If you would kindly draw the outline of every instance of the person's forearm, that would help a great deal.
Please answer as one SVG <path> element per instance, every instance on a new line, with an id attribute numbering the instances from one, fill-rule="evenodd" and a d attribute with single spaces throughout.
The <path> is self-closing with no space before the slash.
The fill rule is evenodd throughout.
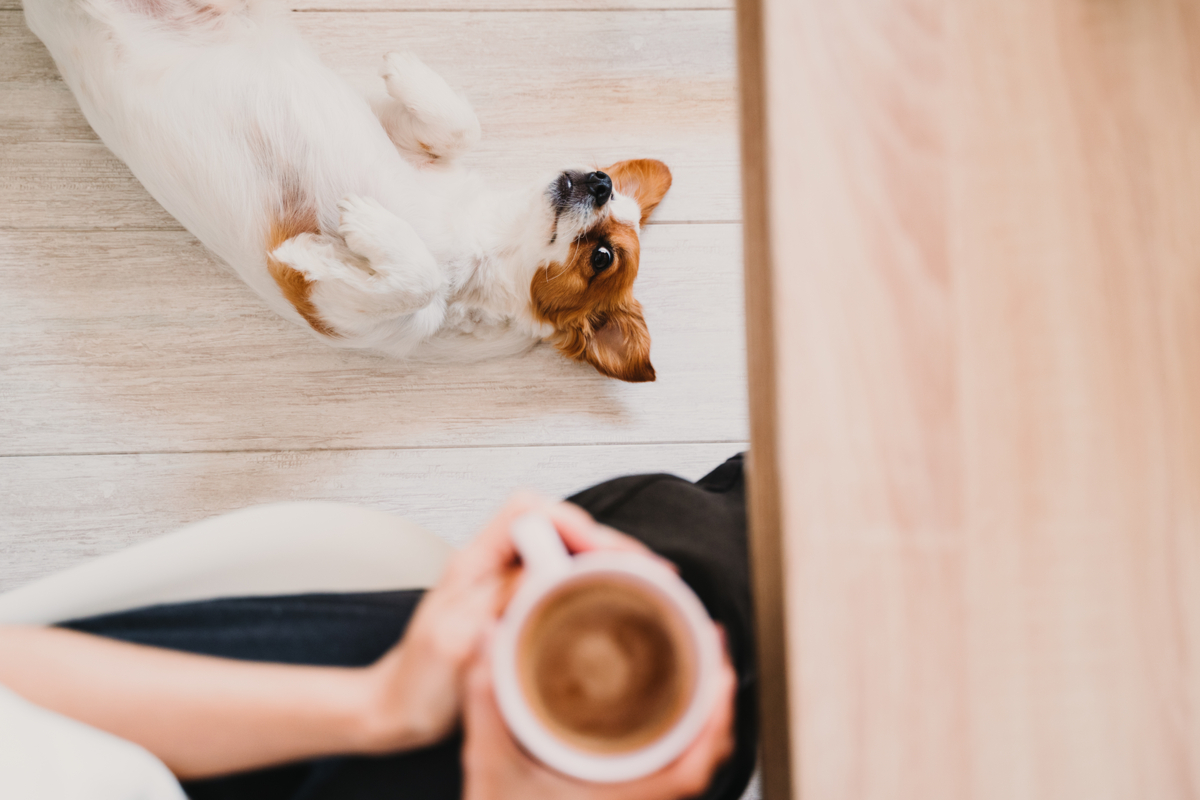
<path id="1" fill-rule="evenodd" d="M 382 736 L 399 749 L 404 745 L 403 732 L 381 730 L 383 723 L 373 709 L 378 688 L 370 670 L 277 665 L 213 658 L 124 643 L 61 629 L 0 626 L 0 683 L 35 703 L 144 746 L 182 778 L 206 777 L 320 755 L 375 751 Z"/>

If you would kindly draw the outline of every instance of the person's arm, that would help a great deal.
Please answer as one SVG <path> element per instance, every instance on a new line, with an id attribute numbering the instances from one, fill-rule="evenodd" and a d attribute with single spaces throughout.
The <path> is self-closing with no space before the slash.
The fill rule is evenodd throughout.
<path id="1" fill-rule="evenodd" d="M 579 508 L 526 495 L 512 499 L 470 544 L 452 558 L 440 583 L 420 603 L 401 643 L 371 667 L 357 669 L 292 666 L 214 658 L 125 643 L 61 629 L 0 627 L 0 683 L 40 705 L 142 745 L 182 778 L 206 777 L 329 754 L 392 752 L 430 744 L 447 736 L 459 723 L 464 670 L 484 634 L 497 620 L 520 568 L 509 534 L 512 519 L 537 507 L 549 514 L 571 550 L 644 549 L 639 543 L 602 528 Z"/>
<path id="2" fill-rule="evenodd" d="M 415 731 L 407 731 L 402 717 L 393 718 L 394 731 L 372 729 L 373 711 L 380 684 L 371 670 L 306 667 L 256 663 L 192 655 L 109 640 L 97 636 L 53 628 L 4 627 L 0 629 L 0 682 L 33 702 L 147 747 L 181 778 L 196 778 L 329 753 L 373 751 L 378 739 L 387 738 L 398 750 L 416 739 Z"/>

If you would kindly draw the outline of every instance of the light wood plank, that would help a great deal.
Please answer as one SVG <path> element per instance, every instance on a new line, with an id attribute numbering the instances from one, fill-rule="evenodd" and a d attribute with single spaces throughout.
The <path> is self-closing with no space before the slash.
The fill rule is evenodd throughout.
<path id="1" fill-rule="evenodd" d="M 358 11 L 362 10 L 404 12 L 434 10 L 446 12 L 487 12 L 494 11 L 517 12 L 542 11 L 585 12 L 601 15 L 624 11 L 657 10 L 733 9 L 733 0 L 419 0 L 412 2 L 405 0 L 290 0 L 289 5 L 292 9 L 302 11 Z"/>
<path id="2" fill-rule="evenodd" d="M 961 799 L 970 763 L 965 735 L 961 562 L 962 522 L 953 294 L 946 248 L 945 133 L 941 124 L 943 88 L 941 0 L 861 5 L 768 2 L 764 23 L 767 52 L 766 132 L 771 161 L 766 195 L 770 205 L 771 299 L 777 358 L 774 430 L 755 431 L 779 441 L 782 521 L 785 530 L 787 650 L 792 727 L 792 777 L 796 797 Z"/>
<path id="3" fill-rule="evenodd" d="M 584 11 L 608 13 L 630 10 L 729 9 L 734 5 L 732 0 L 417 0 L 413 3 L 408 0 L 291 0 L 285 4 L 293 10 L 310 11 L 390 11 L 394 12 L 435 11 Z M 0 0 L 0 10 L 19 10 L 22 6 L 20 0 Z"/>
<path id="4" fill-rule="evenodd" d="M 1195 221 L 1200 169 L 1200 15 L 1188 0 L 1098 4 L 1079 0 L 895 0 L 873 4 L 747 0 L 761 74 L 756 88 L 764 114 L 750 118 L 752 178 L 747 237 L 770 237 L 749 252 L 750 304 L 754 545 L 773 535 L 783 563 L 783 579 L 759 578 L 786 615 L 790 774 L 767 774 L 768 798 L 1014 800 L 1193 798 L 1200 780 L 1200 493 L 1200 228 Z"/>
<path id="5" fill-rule="evenodd" d="M 957 234 L 952 240 L 960 298 L 960 353 L 966 487 L 972 524 L 964 576 L 974 769 L 969 790 L 977 798 L 1195 798 L 1200 783 L 1200 558 L 1200 228 L 1195 221 L 1200 180 L 1200 16 L 1190 0 L 1105 4 L 1021 1 L 955 11 L 953 125 L 962 158 L 953 176 Z"/>
<path id="6" fill-rule="evenodd" d="M 553 497 L 565 495 L 618 475 L 666 471 L 695 480 L 745 446 L 741 444 L 691 444 L 687 445 L 478 448 L 439 450 L 170 454 L 111 456 L 0 458 L 0 591 L 213 515 L 255 504 L 302 499 L 321 499 L 355 503 L 403 515 L 459 545 L 467 541 L 505 497 L 519 487 L 533 488 Z"/>
<path id="7" fill-rule="evenodd" d="M 637 293 L 645 305 L 659 377 L 654 384 L 624 385 L 542 347 L 523 357 L 490 363 L 453 366 L 409 366 L 381 357 L 335 350 L 274 315 L 251 291 L 185 233 L 0 233 L 0 279 L 7 305 L 0 319 L 0 454 L 15 454 L 520 444 L 704 441 L 738 441 L 746 439 L 738 225 L 659 226 L 645 233 Z"/>
<path id="8" fill-rule="evenodd" d="M 500 182 L 529 182 L 546 170 L 582 162 L 604 165 L 628 157 L 659 157 L 672 167 L 676 183 L 655 215 L 655 221 L 735 221 L 740 217 L 730 12 L 709 11 L 593 13 L 585 12 L 470 13 L 297 13 L 296 22 L 329 64 L 364 89 L 377 90 L 379 60 L 388 50 L 410 48 L 468 94 L 485 127 L 483 143 L 466 161 Z M 0 132 L 0 226 L 28 228 L 178 228 L 91 131 L 59 77 L 47 52 L 25 27 L 20 13 L 0 12 Z M 587 41 L 586 51 L 561 44 Z"/>

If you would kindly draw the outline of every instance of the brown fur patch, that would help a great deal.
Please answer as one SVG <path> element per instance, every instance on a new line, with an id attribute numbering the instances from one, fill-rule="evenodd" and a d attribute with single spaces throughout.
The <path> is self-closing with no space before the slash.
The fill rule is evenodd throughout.
<path id="1" fill-rule="evenodd" d="M 655 373 L 649 359 L 650 340 L 640 306 L 632 295 L 632 287 L 638 271 L 640 248 L 637 231 L 630 225 L 610 218 L 574 242 L 566 262 L 542 267 L 534 276 L 530 290 L 535 317 L 555 327 L 554 344 L 565 356 L 592 364 L 602 374 L 628 381 L 653 381 Z M 593 251 L 602 242 L 611 247 L 615 257 L 612 266 L 598 272 L 590 265 Z"/>
<path id="2" fill-rule="evenodd" d="M 273 252 L 285 242 L 294 237 L 306 233 L 316 235 L 321 234 L 315 202 L 309 192 L 302 171 L 293 164 L 294 158 L 287 158 L 259 126 L 253 125 L 245 131 L 246 142 L 257 163 L 262 179 L 278 187 L 277 207 L 270 221 L 265 243 L 268 270 L 286 299 L 316 332 L 326 336 L 339 337 L 338 333 L 320 318 L 311 300 L 312 284 L 304 275 L 273 257 Z"/>
<path id="3" fill-rule="evenodd" d="M 671 186 L 672 178 L 670 170 L 663 162 L 651 159 L 634 159 L 617 163 L 603 170 L 609 175 L 617 192 L 633 198 L 638 202 L 641 212 L 640 224 L 645 225 L 649 216 L 661 201 Z"/>
<path id="4" fill-rule="evenodd" d="M 639 267 L 640 245 L 637 232 L 632 226 L 610 218 L 575 241 L 565 263 L 549 265 L 538 270 L 531 283 L 531 296 L 535 317 L 555 327 L 554 344 L 565 356 L 592 364 L 602 374 L 632 382 L 653 381 L 657 375 L 649 359 L 650 339 L 641 306 L 632 296 L 632 287 Z M 644 224 L 670 188 L 673 178 L 666 165 L 652 158 L 621 161 L 603 170 L 609 175 L 617 192 L 636 199 L 641 211 L 640 224 Z M 591 254 L 602 240 L 612 246 L 616 259 L 609 269 L 597 272 L 591 266 Z"/>
<path id="5" fill-rule="evenodd" d="M 269 228 L 266 245 L 268 269 L 284 296 L 315 331 L 325 336 L 336 337 L 340 335 L 320 318 L 311 300 L 312 284 L 303 274 L 274 258 L 271 253 L 288 240 L 303 233 L 320 234 L 315 207 L 306 203 L 290 202 L 285 198 L 284 211 L 273 218 Z"/>

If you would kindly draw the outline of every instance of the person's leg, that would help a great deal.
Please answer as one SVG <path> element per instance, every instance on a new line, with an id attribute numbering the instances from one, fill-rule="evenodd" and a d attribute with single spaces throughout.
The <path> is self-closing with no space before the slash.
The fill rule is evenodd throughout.
<path id="1" fill-rule="evenodd" d="M 48 624 L 157 605 L 178 604 L 209 598 L 295 595 L 305 593 L 355 593 L 427 588 L 436 583 L 455 548 L 413 522 L 382 511 L 330 501 L 292 501 L 251 507 L 205 519 L 159 537 L 108 554 L 0 594 L 0 624 Z"/>
<path id="2" fill-rule="evenodd" d="M 739 680 L 735 753 L 702 796 L 706 800 L 738 800 L 754 768 L 757 740 L 756 688 L 753 629 L 746 550 L 745 496 L 741 456 L 734 457 L 695 484 L 673 475 L 623 476 L 569 497 L 603 523 L 635 537 L 679 566 L 681 575 L 724 629 Z M 422 591 L 216 600 L 150 608 L 68 623 L 68 627 L 131 641 L 208 654 L 279 662 L 353 666 L 369 664 L 399 640 Z M 456 798 L 461 794 L 460 740 L 456 737 L 433 748 L 381 758 L 337 758 L 186 784 L 189 795 L 197 800 L 372 800 L 376 798 Z"/>
<path id="3" fill-rule="evenodd" d="M 377 660 L 401 638 L 424 589 L 387 592 L 232 598 L 157 606 L 62 623 L 64 627 L 120 640 L 202 654 L 239 659 L 330 666 L 364 666 Z M 350 800 L 381 797 L 432 800 L 457 798 L 461 792 L 461 776 L 458 761 L 461 742 L 456 738 L 430 748 L 383 758 L 331 758 L 183 784 L 193 800 L 310 800 L 321 796 Z M 381 794 L 380 787 L 395 787 Z"/>
<path id="4" fill-rule="evenodd" d="M 372 663 L 400 639 L 425 589 L 382 592 L 226 598 L 153 606 L 61 623 L 63 627 L 130 642 L 208 655 L 249 660 L 330 666 L 360 666 Z"/>

